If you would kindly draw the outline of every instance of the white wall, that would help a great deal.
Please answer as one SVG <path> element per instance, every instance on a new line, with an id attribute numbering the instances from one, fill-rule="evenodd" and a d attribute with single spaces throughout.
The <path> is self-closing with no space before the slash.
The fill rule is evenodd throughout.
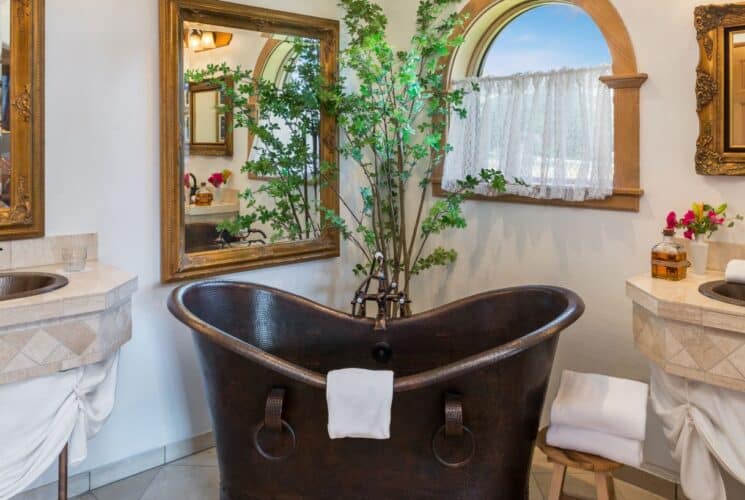
<path id="1" fill-rule="evenodd" d="M 206 431 L 210 427 L 200 377 L 189 334 L 167 314 L 164 303 L 171 287 L 159 286 L 159 120 L 157 3 L 153 0 L 47 0 L 47 141 L 47 226 L 49 235 L 89 232 L 99 232 L 101 259 L 140 275 L 140 291 L 135 298 L 134 339 L 123 349 L 117 406 L 109 424 L 91 444 L 90 457 L 80 470 L 91 468 Z M 649 248 L 659 239 L 665 213 L 672 208 L 682 210 L 694 199 L 730 202 L 734 211 L 745 213 L 745 178 L 706 178 L 695 175 L 693 160 L 697 131 L 694 90 L 697 51 L 692 13 L 699 0 L 614 0 L 636 46 L 639 69 L 651 75 L 642 92 L 642 185 L 646 191 L 640 214 L 489 203 L 468 203 L 466 210 L 472 221 L 467 233 L 455 233 L 446 239 L 461 252 L 458 263 L 451 270 L 433 272 L 428 279 L 448 286 L 418 286 L 415 292 L 417 310 L 483 290 L 524 283 L 558 284 L 576 290 L 587 302 L 587 314 L 561 340 L 553 382 L 564 367 L 646 380 L 648 365 L 632 344 L 630 303 L 624 296 L 625 278 L 648 270 Z M 344 309 L 354 280 L 348 270 L 353 258 L 250 272 L 240 277 L 292 290 Z M 383 0 L 392 21 L 390 36 L 403 47 L 411 31 L 416 1 Z M 337 18 L 336 0 L 250 0 L 257 5 Z M 745 242 L 745 226 L 729 232 L 730 240 Z M 659 428 L 649 438 L 661 450 Z M 665 464 L 664 452 L 650 456 L 657 463 Z"/>
<path id="2" fill-rule="evenodd" d="M 644 191 L 640 214 L 485 202 L 468 202 L 465 210 L 470 223 L 467 237 L 455 232 L 441 241 L 457 249 L 460 255 L 457 264 L 448 271 L 436 271 L 428 278 L 448 286 L 432 286 L 424 280 L 413 291 L 419 309 L 485 290 L 520 284 L 552 284 L 571 288 L 584 298 L 587 308 L 584 317 L 561 338 L 549 398 L 553 397 L 561 370 L 568 368 L 648 381 L 649 372 L 647 361 L 633 347 L 631 304 L 624 294 L 624 279 L 648 271 L 651 247 L 660 240 L 665 216 L 670 209 L 685 210 L 693 200 L 702 199 L 713 203 L 730 202 L 732 212 L 745 213 L 745 178 L 702 177 L 695 174 L 694 157 L 698 128 L 694 86 L 698 51 L 692 13 L 699 0 L 612 0 L 627 26 L 636 51 L 639 71 L 650 74 L 641 94 L 641 178 Z M 384 1 L 391 23 L 389 35 L 397 44 L 404 45 L 410 36 L 417 2 Z M 659 424 L 652 422 L 646 453 L 647 461 L 668 468 L 673 468 Z M 745 243 L 745 225 L 741 225 L 716 239 Z"/>
<path id="3" fill-rule="evenodd" d="M 116 410 L 100 435 L 91 443 L 89 459 L 75 472 L 93 468 L 207 431 L 210 427 L 201 379 L 189 333 L 166 312 L 166 297 L 172 288 L 159 285 L 160 226 L 159 209 L 159 123 L 158 1 L 154 0 L 47 0 L 46 81 L 46 194 L 47 234 L 52 235 L 89 232 L 99 232 L 101 260 L 140 275 L 140 290 L 134 298 L 134 338 L 122 351 Z M 337 259 L 242 274 L 241 278 L 287 289 L 344 308 L 352 288 L 352 272 Z M 295 0 L 250 0 L 255 5 L 337 19 L 336 0 L 302 2 Z"/>

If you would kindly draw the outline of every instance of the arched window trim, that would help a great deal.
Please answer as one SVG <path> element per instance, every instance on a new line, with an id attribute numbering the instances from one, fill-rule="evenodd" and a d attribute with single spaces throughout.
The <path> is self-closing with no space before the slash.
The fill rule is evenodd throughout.
<path id="1" fill-rule="evenodd" d="M 609 0 L 471 0 L 461 12 L 469 16 L 459 34 L 479 36 L 471 31 L 482 17 L 499 8 L 502 12 L 480 36 L 477 44 L 468 52 L 463 52 L 463 47 L 453 54 L 447 64 L 446 85 L 453 77 L 454 69 L 459 57 L 468 57 L 465 76 L 475 75 L 490 43 L 508 23 L 526 11 L 541 5 L 561 3 L 577 6 L 585 11 L 594 21 L 603 35 L 610 51 L 612 63 L 612 75 L 600 79 L 614 91 L 614 194 L 605 200 L 589 200 L 582 202 L 568 202 L 560 200 L 542 200 L 510 195 L 496 197 L 474 196 L 477 200 L 602 209 L 638 212 L 643 191 L 640 185 L 640 122 L 639 101 L 641 87 L 648 78 L 647 74 L 638 73 L 635 54 L 628 32 L 619 14 Z M 436 170 L 433 181 L 433 195 L 446 196 L 441 186 L 442 170 L 441 164 Z"/>

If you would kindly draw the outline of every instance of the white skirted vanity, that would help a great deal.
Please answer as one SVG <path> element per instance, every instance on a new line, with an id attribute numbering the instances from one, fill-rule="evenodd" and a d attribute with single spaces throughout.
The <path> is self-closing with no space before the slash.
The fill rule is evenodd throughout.
<path id="1" fill-rule="evenodd" d="M 73 465 L 86 457 L 86 441 L 99 430 L 113 409 L 119 348 L 132 337 L 131 301 L 138 284 L 135 276 L 97 261 L 97 239 L 95 234 L 8 242 L 0 242 L 0 275 L 8 284 L 3 291 L 27 296 L 3 300 L 0 296 L 0 408 L 13 408 L 13 411 L 0 411 L 0 433 L 4 441 L 0 454 L 0 499 L 9 498 L 30 486 L 60 456 L 63 472 L 68 456 Z M 64 272 L 62 261 L 62 248 L 85 248 L 89 259 L 84 270 L 79 272 Z M 20 292 L 10 284 L 12 279 L 30 279 L 35 277 L 50 279 L 56 284 L 37 294 Z M 64 496 L 64 481 L 60 481 L 60 496 Z"/>
<path id="2" fill-rule="evenodd" d="M 745 433 L 745 306 L 706 297 L 699 288 L 703 285 L 724 280 L 723 266 L 713 265 L 710 258 L 710 268 L 705 275 L 690 275 L 685 280 L 677 282 L 654 279 L 647 273 L 627 280 L 626 293 L 633 302 L 633 326 L 635 346 L 652 364 L 651 391 L 652 407 L 662 422 L 673 456 L 680 464 L 681 482 L 687 497 L 699 499 L 725 499 L 722 470 L 741 482 L 745 482 L 745 450 L 735 445 Z"/>

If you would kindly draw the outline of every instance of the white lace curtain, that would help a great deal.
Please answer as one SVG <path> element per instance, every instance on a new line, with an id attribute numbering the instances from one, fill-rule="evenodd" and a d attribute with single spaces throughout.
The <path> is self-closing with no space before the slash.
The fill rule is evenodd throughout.
<path id="1" fill-rule="evenodd" d="M 448 142 L 455 148 L 446 158 L 442 182 L 445 191 L 457 191 L 457 181 L 468 175 L 476 175 L 484 168 L 501 170 L 509 180 L 519 179 L 528 185 L 510 184 L 507 193 L 542 199 L 560 199 L 570 201 L 607 198 L 613 191 L 613 102 L 611 89 L 599 80 L 600 76 L 612 73 L 610 66 L 567 69 L 543 73 L 527 73 L 504 77 L 479 77 L 456 81 L 452 87 L 470 89 L 473 83 L 478 83 L 481 92 L 473 92 L 465 97 L 464 105 L 469 115 L 463 120 L 455 113 L 451 115 Z M 476 188 L 480 195 L 497 195 L 486 184 Z"/>

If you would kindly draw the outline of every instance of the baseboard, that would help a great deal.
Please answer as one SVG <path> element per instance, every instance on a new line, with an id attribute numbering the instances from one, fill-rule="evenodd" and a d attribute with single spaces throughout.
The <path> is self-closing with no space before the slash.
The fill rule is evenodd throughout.
<path id="1" fill-rule="evenodd" d="M 132 476 L 153 468 L 172 462 L 215 446 L 215 442 L 212 431 L 187 439 L 168 444 L 110 464 L 105 465 L 89 471 L 71 476 L 68 481 L 68 493 L 70 497 L 81 495 L 87 492 Z M 11 500 L 28 500 L 42 498 L 54 498 L 56 494 L 56 482 L 52 482 L 31 490 L 25 491 Z"/>

